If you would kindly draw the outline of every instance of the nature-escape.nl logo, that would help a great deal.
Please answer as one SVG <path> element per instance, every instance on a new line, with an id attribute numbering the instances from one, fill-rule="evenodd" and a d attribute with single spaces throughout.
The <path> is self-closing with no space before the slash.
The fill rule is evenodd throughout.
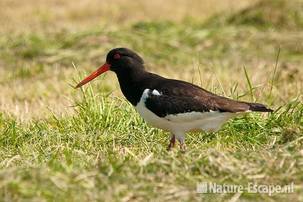
<path id="1" fill-rule="evenodd" d="M 196 189 L 197 193 L 249 193 L 255 193 L 268 194 L 270 197 L 272 194 L 285 193 L 293 193 L 294 191 L 294 184 L 293 182 L 289 184 L 285 185 L 278 185 L 270 184 L 270 185 L 251 183 L 251 182 L 246 185 L 226 184 L 220 184 L 209 182 L 201 182 L 203 183 L 198 183 Z"/>

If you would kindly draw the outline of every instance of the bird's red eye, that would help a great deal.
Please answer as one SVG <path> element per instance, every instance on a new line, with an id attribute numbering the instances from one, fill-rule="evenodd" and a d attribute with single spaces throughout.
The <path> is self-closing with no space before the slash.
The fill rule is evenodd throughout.
<path id="1" fill-rule="evenodd" d="M 121 55 L 117 53 L 114 55 L 114 59 L 120 59 L 121 57 Z"/>

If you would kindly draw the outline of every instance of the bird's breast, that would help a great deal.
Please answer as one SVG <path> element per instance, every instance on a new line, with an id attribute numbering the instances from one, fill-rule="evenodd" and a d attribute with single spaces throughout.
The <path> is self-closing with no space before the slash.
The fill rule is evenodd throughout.
<path id="1" fill-rule="evenodd" d="M 160 92 L 156 90 L 145 89 L 143 92 L 141 97 L 140 100 L 135 107 L 137 111 L 145 121 L 153 126 L 166 130 L 170 129 L 168 125 L 170 124 L 168 120 L 162 117 L 160 117 L 155 114 L 146 107 L 146 100 L 149 96 L 151 94 L 155 95 L 160 96 Z"/>

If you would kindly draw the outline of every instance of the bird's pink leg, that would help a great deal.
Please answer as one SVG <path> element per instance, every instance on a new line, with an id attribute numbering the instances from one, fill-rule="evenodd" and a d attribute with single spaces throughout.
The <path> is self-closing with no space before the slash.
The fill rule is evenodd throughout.
<path id="1" fill-rule="evenodd" d="M 171 137 L 170 142 L 167 149 L 168 151 L 172 149 L 175 145 L 175 141 L 176 139 L 174 134 L 172 134 Z"/>
<path id="2" fill-rule="evenodd" d="M 180 142 L 180 151 L 184 153 L 185 151 L 186 153 L 186 146 L 184 142 Z"/>
<path id="3" fill-rule="evenodd" d="M 180 151 L 184 153 L 186 150 L 185 140 L 184 135 L 181 135 L 177 136 L 177 138 L 178 142 L 179 140 L 180 146 Z"/>

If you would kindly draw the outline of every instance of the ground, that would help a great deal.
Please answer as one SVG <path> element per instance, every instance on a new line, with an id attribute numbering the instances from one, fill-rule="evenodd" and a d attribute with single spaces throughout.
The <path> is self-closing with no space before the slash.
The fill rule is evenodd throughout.
<path id="1" fill-rule="evenodd" d="M 266 201 L 303 200 L 303 105 L 302 101 L 303 83 L 303 30 L 302 1 L 270 0 L 257 1 L 239 0 L 211 0 L 169 1 L 138 1 L 116 0 L 68 2 L 63 0 L 49 1 L 32 1 L 2 0 L 0 4 L 0 85 L 0 201 L 144 201 L 148 200 L 157 201 L 227 200 Z M 143 57 L 148 70 L 169 77 L 192 82 L 218 94 L 245 101 L 261 102 L 276 110 L 270 114 L 247 114 L 230 121 L 217 133 L 189 133 L 186 140 L 187 152 L 183 153 L 176 149 L 170 152 L 165 150 L 169 140 L 169 133 L 148 126 L 121 94 L 117 80 L 113 73 L 108 73 L 81 89 L 76 90 L 72 87 L 86 75 L 104 63 L 107 51 L 115 47 L 127 47 L 133 49 Z M 205 182 L 245 186 L 249 183 L 271 185 L 283 185 L 294 184 L 294 194 L 260 194 L 242 193 L 200 194 L 196 192 L 197 184 Z"/>

